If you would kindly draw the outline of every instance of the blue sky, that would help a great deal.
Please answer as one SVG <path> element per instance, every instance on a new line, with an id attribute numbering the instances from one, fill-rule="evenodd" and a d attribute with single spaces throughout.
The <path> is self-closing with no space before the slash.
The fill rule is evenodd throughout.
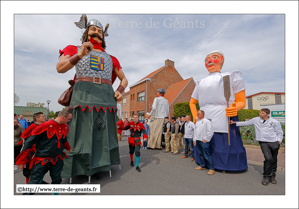
<path id="1" fill-rule="evenodd" d="M 67 81 L 74 76 L 74 68 L 63 75 L 56 72 L 59 50 L 70 44 L 79 45 L 82 31 L 74 25 L 83 13 L 87 14 L 88 19 L 96 18 L 104 24 L 110 23 L 108 31 L 109 35 L 106 39 L 108 53 L 118 58 L 130 85 L 163 66 L 166 59 L 174 60 L 176 68 L 185 80 L 191 77 L 198 80 L 208 75 L 203 60 L 211 50 L 221 50 L 226 57 L 222 72 L 237 70 L 242 72 L 245 82 L 247 95 L 265 91 L 286 92 L 286 111 L 293 114 L 286 114 L 286 131 L 288 139 L 286 157 L 286 167 L 292 167 L 292 171 L 286 170 L 286 179 L 293 179 L 286 182 L 286 196 L 267 196 L 267 203 L 264 196 L 216 196 L 206 196 L 200 207 L 224 207 L 237 208 L 246 201 L 246 207 L 270 207 L 277 208 L 296 207 L 298 198 L 298 182 L 293 171 L 298 171 L 298 47 L 298 2 L 284 1 L 213 1 L 209 2 L 199 1 L 179 2 L 181 1 L 128 2 L 122 1 L 116 2 L 90 1 L 92 2 L 68 1 L 1 1 L 1 138 L 6 140 L 1 140 L 1 170 L 2 188 L 6 188 L 1 197 L 3 207 L 21 207 L 34 207 L 27 202 L 13 196 L 13 178 L 12 161 L 6 161 L 8 155 L 12 159 L 13 151 L 8 149 L 12 131 L 13 91 L 21 98 L 18 104 L 24 106 L 29 102 L 39 103 L 51 100 L 50 109 L 55 111 L 63 109 L 57 102 L 58 97 L 68 86 Z M 107 196 L 90 199 L 85 197 L 78 201 L 75 196 L 64 196 L 67 201 L 51 201 L 40 195 L 38 199 L 41 203 L 47 201 L 49 207 L 61 206 L 68 207 L 94 207 L 99 204 L 103 207 L 131 207 L 129 200 L 136 201 L 136 196 L 117 196 L 119 201 L 115 202 L 115 197 Z M 168 203 L 167 207 L 198 207 L 195 198 L 201 197 L 184 195 L 179 202 L 176 196 L 155 196 L 155 201 L 149 201 L 149 196 L 138 196 L 141 206 L 144 201 L 147 207 L 166 207 L 157 202 Z M 180 28 L 181 22 L 194 21 L 204 21 L 203 28 Z M 121 21 L 141 21 L 141 28 L 121 27 Z M 145 25 L 151 19 L 159 23 L 158 28 L 150 28 Z M 178 28 L 173 25 L 169 29 L 167 23 L 174 23 L 175 19 L 179 21 Z M 119 81 L 115 81 L 114 90 L 119 85 Z"/>
<path id="2" fill-rule="evenodd" d="M 285 92 L 285 64 L 285 15 L 281 14 L 267 15 L 242 14 L 226 15 L 174 14 L 150 14 L 106 15 L 87 14 L 88 19 L 98 19 L 103 25 L 110 24 L 108 31 L 109 35 L 106 39 L 107 45 L 106 51 L 113 56 L 117 57 L 129 82 L 129 86 L 133 84 L 151 72 L 156 70 L 164 65 L 166 58 L 175 62 L 175 67 L 184 79 L 193 77 L 196 81 L 208 75 L 203 60 L 210 51 L 219 50 L 225 54 L 225 61 L 222 72 L 238 70 L 242 72 L 245 82 L 247 96 L 260 92 Z M 14 14 L 14 20 L 15 92 L 21 100 L 17 105 L 25 106 L 28 102 L 36 103 L 51 100 L 50 110 L 60 111 L 63 107 L 57 103 L 58 96 L 68 87 L 67 80 L 71 79 L 75 72 L 74 68 L 63 75 L 56 72 L 56 64 L 58 60 L 59 50 L 69 45 L 81 45 L 80 39 L 84 31 L 76 27 L 74 23 L 80 19 L 81 14 L 64 15 L 26 14 Z M 118 79 L 114 85 L 115 90 L 119 84 Z"/>

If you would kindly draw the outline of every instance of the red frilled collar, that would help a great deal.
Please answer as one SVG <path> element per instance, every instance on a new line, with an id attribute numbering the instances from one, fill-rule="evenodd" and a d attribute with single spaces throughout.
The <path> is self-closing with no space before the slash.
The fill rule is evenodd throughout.
<path id="1" fill-rule="evenodd" d="M 45 122 L 41 124 L 33 130 L 32 135 L 38 135 L 44 132 L 45 131 L 47 131 L 47 137 L 50 138 L 51 138 L 55 133 L 58 139 L 58 141 L 61 137 L 65 138 L 68 132 L 69 128 L 67 124 L 59 124 L 55 121 L 54 120 L 50 120 L 50 121 Z"/>
<path id="2" fill-rule="evenodd" d="M 132 121 L 129 123 L 130 129 L 134 129 L 134 131 L 138 130 L 139 132 L 141 129 L 145 129 L 144 125 L 139 121 L 138 122 L 136 125 L 134 121 Z"/>
<path id="3" fill-rule="evenodd" d="M 101 43 L 103 42 L 100 42 L 100 43 L 96 41 L 91 37 L 89 40 L 89 43 L 90 41 L 93 45 L 94 50 L 95 49 L 99 49 L 104 52 L 106 51 L 101 47 Z"/>
<path id="4" fill-rule="evenodd" d="M 22 138 L 26 139 L 31 136 L 32 132 L 38 125 L 39 124 L 34 123 L 32 124 L 23 132 L 21 136 Z"/>

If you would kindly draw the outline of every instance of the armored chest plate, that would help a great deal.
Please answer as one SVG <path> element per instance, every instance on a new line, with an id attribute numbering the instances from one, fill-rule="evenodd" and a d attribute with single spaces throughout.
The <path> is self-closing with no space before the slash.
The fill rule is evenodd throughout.
<path id="1" fill-rule="evenodd" d="M 76 65 L 76 70 L 77 78 L 84 77 L 94 77 L 92 76 L 100 77 L 104 79 L 111 80 L 112 74 L 112 70 L 113 66 L 112 59 L 108 53 L 104 52 L 98 52 L 93 50 L 87 55 L 82 57 L 82 58 Z M 80 51 L 82 47 L 78 47 L 78 51 Z"/>

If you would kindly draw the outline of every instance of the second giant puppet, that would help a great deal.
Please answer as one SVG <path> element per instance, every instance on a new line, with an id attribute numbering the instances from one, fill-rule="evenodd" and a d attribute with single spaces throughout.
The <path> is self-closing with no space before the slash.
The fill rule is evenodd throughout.
<path id="1" fill-rule="evenodd" d="M 83 45 L 77 46 L 70 45 L 64 48 L 60 53 L 60 57 L 56 67 L 59 73 L 64 73 L 75 66 L 76 72 L 76 78 L 70 103 L 68 108 L 74 116 L 69 124 L 69 132 L 67 136 L 70 145 L 72 149 L 64 163 L 62 174 L 62 178 L 71 178 L 75 176 L 82 175 L 90 176 L 101 171 L 109 171 L 112 165 L 116 165 L 120 164 L 119 150 L 116 126 L 116 116 L 117 100 L 122 100 L 122 93 L 128 84 L 127 80 L 117 59 L 104 51 L 106 46 L 104 38 L 107 34 L 108 23 L 104 29 L 102 25 L 98 20 L 93 19 L 88 22 L 86 15 L 82 15 L 80 21 L 75 23 L 77 27 L 85 30 L 81 40 Z M 117 76 L 121 81 L 118 89 L 114 92 L 112 85 Z"/>
<path id="2" fill-rule="evenodd" d="M 220 72 L 224 61 L 224 57 L 222 53 L 218 51 L 214 51 L 207 55 L 205 61 L 205 65 L 210 74 L 206 77 L 197 82 L 191 97 L 190 104 L 191 111 L 194 119 L 196 118 L 197 110 L 195 105 L 198 101 L 201 110 L 205 111 L 205 117 L 212 121 L 212 129 L 214 133 L 210 143 L 210 150 L 215 169 L 226 171 L 243 171 L 248 168 L 247 163 L 246 151 L 243 145 L 240 133 L 239 128 L 234 125 L 230 125 L 230 142 L 228 139 L 228 117 L 231 117 L 231 120 L 238 120 L 237 112 L 245 107 L 246 103 L 245 92 L 245 85 L 244 80 L 240 71 L 227 72 L 223 73 Z M 226 77 L 229 78 L 228 86 L 224 84 Z M 195 156 L 196 163 L 199 163 L 199 156 Z M 225 96 L 228 90 L 231 96 Z"/>

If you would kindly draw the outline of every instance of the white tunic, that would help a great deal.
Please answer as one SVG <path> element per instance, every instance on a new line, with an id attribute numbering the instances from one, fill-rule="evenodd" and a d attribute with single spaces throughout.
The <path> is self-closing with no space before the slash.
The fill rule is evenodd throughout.
<path id="1" fill-rule="evenodd" d="M 163 118 L 163 119 L 168 116 L 169 112 L 169 104 L 168 100 L 161 96 L 155 98 L 153 103 L 152 108 L 150 115 L 151 115 L 151 120 L 155 119 L 156 118 Z"/>
<path id="2" fill-rule="evenodd" d="M 224 73 L 216 72 L 212 73 L 207 77 L 196 82 L 196 86 L 193 92 L 191 97 L 199 101 L 198 102 L 201 110 L 205 111 L 205 118 L 211 120 L 212 124 L 212 132 L 228 133 L 228 119 L 226 116 L 226 112 L 225 108 L 227 108 L 227 103 L 224 95 L 223 78 L 224 76 L 229 75 L 230 77 L 230 87 L 231 95 L 229 101 L 229 107 L 235 100 L 235 94 L 245 89 L 245 85 L 244 80 L 240 71 L 235 71 L 229 72 Z"/>

